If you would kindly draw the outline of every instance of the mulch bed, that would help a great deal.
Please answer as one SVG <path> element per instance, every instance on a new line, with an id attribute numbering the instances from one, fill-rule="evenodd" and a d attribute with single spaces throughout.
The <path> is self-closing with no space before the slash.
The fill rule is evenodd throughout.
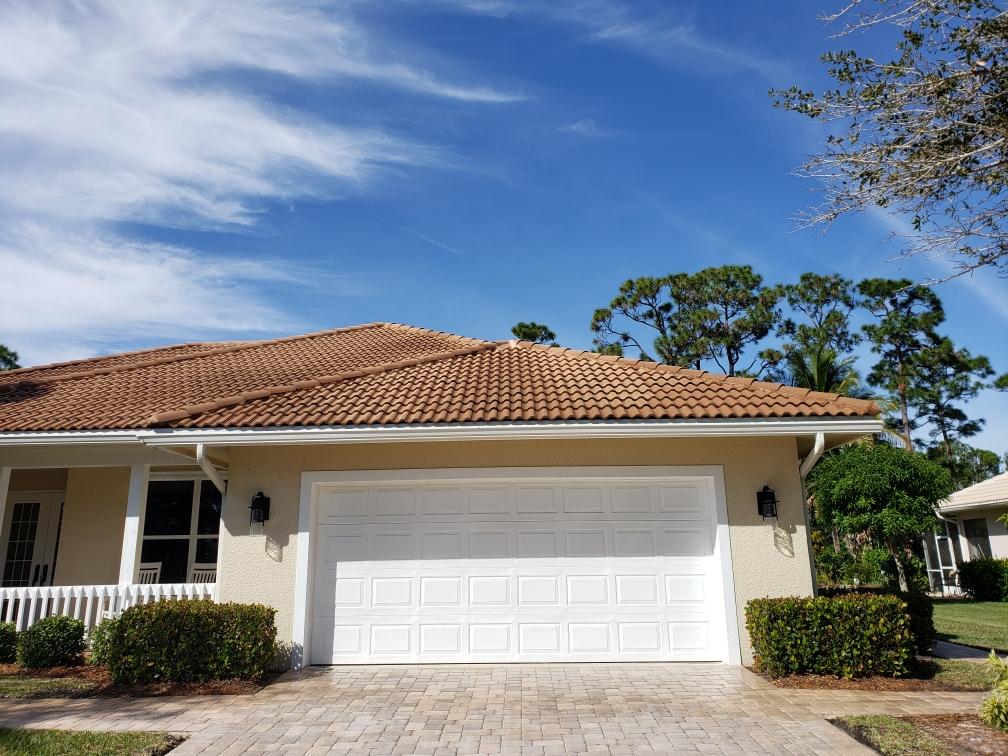
<path id="1" fill-rule="evenodd" d="M 908 678 L 895 678 L 879 676 L 854 679 L 848 679 L 831 676 L 806 674 L 776 678 L 760 675 L 779 688 L 800 689 L 862 690 L 869 691 L 969 691 L 969 688 L 928 679 Z"/>
<path id="2" fill-rule="evenodd" d="M 975 714 L 937 714 L 906 717 L 906 719 L 949 746 L 954 753 L 970 756 L 991 756 L 997 754 L 1008 754 L 1008 733 L 990 728 L 983 724 Z"/>
<path id="3" fill-rule="evenodd" d="M 967 687 L 946 679 L 932 679 L 934 672 L 933 663 L 924 658 L 919 657 L 911 665 L 908 677 L 896 678 L 883 676 L 849 679 L 829 675 L 801 674 L 779 677 L 773 677 L 750 667 L 752 671 L 780 688 L 795 689 L 818 689 L 907 692 L 917 691 L 976 692 L 977 687 Z"/>
<path id="4" fill-rule="evenodd" d="M 83 697 L 103 696 L 122 697 L 225 695 L 248 695 L 259 691 L 277 677 L 269 676 L 258 682 L 243 680 L 218 680 L 199 683 L 194 682 L 182 683 L 164 682 L 140 684 L 114 683 L 107 668 L 99 666 L 85 665 L 36 669 L 27 669 L 14 664 L 0 664 L 0 676 L 13 676 L 43 678 L 71 678 L 89 683 L 92 687 L 79 695 Z"/>

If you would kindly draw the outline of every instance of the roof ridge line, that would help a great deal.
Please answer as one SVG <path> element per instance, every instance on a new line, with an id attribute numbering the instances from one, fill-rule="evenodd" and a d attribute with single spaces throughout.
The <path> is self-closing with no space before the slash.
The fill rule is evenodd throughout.
<path id="1" fill-rule="evenodd" d="M 240 343 L 245 344 L 260 343 L 255 340 L 239 340 L 231 341 L 223 340 L 219 342 L 209 341 L 196 341 L 176 343 L 130 350 L 103 355 L 20 367 L 7 370 L 0 372 L 0 379 L 10 376 L 38 370 L 48 370 L 78 364 L 85 364 L 109 359 L 129 356 L 146 352 L 154 352 L 191 347 L 196 347 L 216 343 L 226 344 L 233 346 Z"/>
<path id="2" fill-rule="evenodd" d="M 465 342 L 496 345 L 502 342 L 466 336 L 447 331 L 443 331 L 406 324 L 394 322 L 382 322 L 377 325 L 405 330 L 415 333 L 436 335 L 453 338 Z"/>
<path id="3" fill-rule="evenodd" d="M 807 388 L 791 386 L 781 383 L 740 376 L 733 376 L 658 362 L 648 361 L 565 347 L 554 347 L 527 341 L 513 340 L 502 344 L 503 347 L 528 348 L 607 362 L 619 362 L 645 369 L 666 371 L 678 374 L 687 375 L 713 383 L 727 383 L 737 385 L 743 385 L 765 394 L 779 392 L 825 401 L 842 403 L 854 407 L 874 408 L 877 415 L 879 406 L 872 400 L 855 398 L 829 392 L 814 391 Z"/>
<path id="4" fill-rule="evenodd" d="M 471 354 L 497 347 L 496 343 L 473 340 L 475 344 L 453 350 L 387 363 L 367 367 L 295 382 L 258 389 L 193 405 L 187 405 L 177 409 L 156 413 L 146 420 L 147 426 L 160 426 L 198 415 L 238 405 L 245 402 L 354 379 L 373 374 L 390 372 L 394 370 Z M 389 325 L 380 323 L 371 325 Z"/>
<path id="5" fill-rule="evenodd" d="M 326 335 L 356 331 L 380 327 L 382 323 L 370 323 L 342 328 L 329 329 L 298 335 L 264 340 L 241 342 L 217 349 L 211 349 L 204 351 L 168 357 L 157 358 L 124 364 L 67 373 L 51 376 L 42 376 L 32 382 L 47 384 L 116 373 L 142 368 L 181 362 L 224 354 L 275 344 L 291 342 Z M 47 366 L 40 366 L 24 370 L 32 370 Z M 111 357 L 120 355 L 108 355 Z"/>

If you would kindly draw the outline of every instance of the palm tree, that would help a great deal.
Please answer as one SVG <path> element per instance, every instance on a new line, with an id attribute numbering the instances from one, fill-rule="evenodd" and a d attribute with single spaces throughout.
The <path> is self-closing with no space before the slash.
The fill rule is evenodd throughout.
<path id="1" fill-rule="evenodd" d="M 826 347 L 805 349 L 793 349 L 788 351 L 784 358 L 784 370 L 791 385 L 826 393 L 834 393 L 856 398 L 871 398 L 861 379 L 860 375 L 854 366 L 856 360 L 852 355 L 841 359 L 834 349 Z"/>

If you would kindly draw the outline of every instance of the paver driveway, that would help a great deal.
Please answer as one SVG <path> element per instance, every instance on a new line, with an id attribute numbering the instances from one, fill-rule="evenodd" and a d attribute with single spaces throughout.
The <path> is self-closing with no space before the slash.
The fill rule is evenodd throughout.
<path id="1" fill-rule="evenodd" d="M 880 693 L 780 690 L 742 668 L 713 664 L 610 664 L 355 666 L 316 668 L 286 675 L 254 696 L 141 699 L 93 699 L 0 702 L 1 725 L 87 729 L 153 729 L 192 733 L 177 753 L 241 753 L 245 752 L 399 754 L 511 753 L 516 754 L 700 752 L 727 753 L 871 753 L 825 721 L 823 717 L 856 712 L 918 713 L 968 710 L 979 704 L 979 693 Z"/>

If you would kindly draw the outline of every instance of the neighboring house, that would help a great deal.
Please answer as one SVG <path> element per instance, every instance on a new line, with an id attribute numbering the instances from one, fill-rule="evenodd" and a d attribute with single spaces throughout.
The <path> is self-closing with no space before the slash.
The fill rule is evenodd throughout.
<path id="1" fill-rule="evenodd" d="M 812 587 L 800 462 L 813 463 L 822 450 L 882 429 L 870 402 L 740 378 L 520 342 L 486 342 L 402 325 L 378 323 L 270 341 L 190 344 L 0 373 L 0 502 L 5 502 L 0 550 L 5 596 L 27 612 L 95 613 L 88 595 L 107 608 L 111 599 L 183 593 L 275 606 L 280 637 L 292 644 L 295 663 L 619 660 L 750 660 L 743 619 L 745 602 L 757 596 L 811 595 Z M 767 485 L 776 493 L 777 518 L 761 517 L 756 494 Z"/>
<path id="2" fill-rule="evenodd" d="M 955 585 L 955 563 L 985 557 L 1008 558 L 1008 528 L 1000 518 L 1008 514 L 1008 471 L 953 493 L 939 508 L 939 514 L 943 522 L 934 536 L 925 537 L 925 552 L 932 588 L 937 591 L 944 585 Z"/>

